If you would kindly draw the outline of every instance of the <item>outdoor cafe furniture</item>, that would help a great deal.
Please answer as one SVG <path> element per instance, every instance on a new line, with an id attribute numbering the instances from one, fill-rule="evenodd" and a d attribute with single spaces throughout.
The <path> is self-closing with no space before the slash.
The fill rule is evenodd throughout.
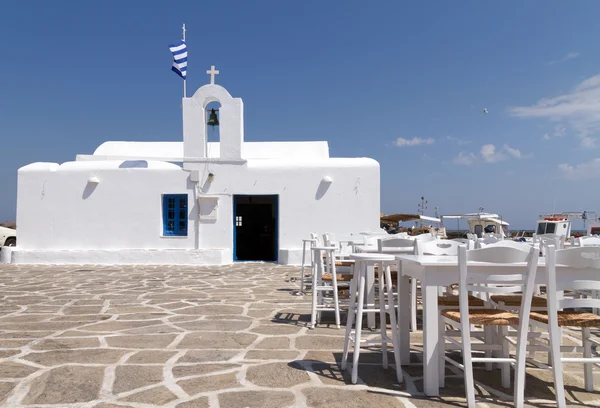
<path id="1" fill-rule="evenodd" d="M 354 276 L 351 282 L 350 295 L 350 302 L 344 340 L 344 349 L 341 364 L 341 369 L 346 369 L 350 344 L 353 343 L 353 356 L 351 380 L 355 385 L 358 379 L 358 365 L 361 345 L 381 344 L 382 350 L 383 367 L 387 368 L 388 364 L 387 345 L 392 342 L 398 382 L 402 382 L 402 373 L 400 359 L 398 334 L 396 320 L 395 302 L 393 292 L 393 284 L 389 267 L 395 263 L 395 256 L 380 254 L 352 254 L 349 258 L 355 261 L 354 270 Z M 365 338 L 362 332 L 364 313 L 379 313 L 380 331 L 378 338 Z M 379 296 L 365 302 L 369 267 L 373 267 L 377 264 L 379 268 L 378 290 Z M 391 338 L 387 332 L 387 316 L 389 316 L 391 327 Z"/>
<path id="2" fill-rule="evenodd" d="M 525 361 L 531 305 L 531 301 L 535 287 L 535 279 L 539 257 L 539 250 L 535 247 L 529 247 L 525 250 L 519 248 L 497 247 L 469 250 L 462 245 L 458 250 L 459 288 L 459 309 L 442 309 L 441 314 L 439 340 L 439 380 L 443 387 L 445 376 L 445 362 L 448 362 L 464 371 L 464 381 L 468 407 L 475 408 L 475 392 L 473 372 L 473 363 L 482 362 L 491 370 L 491 362 L 499 363 L 501 368 L 501 386 L 510 389 L 510 364 L 515 366 L 514 391 L 514 405 L 519 408 L 523 407 L 524 399 L 525 373 Z M 523 293 L 521 305 L 518 314 L 494 308 L 472 308 L 468 292 L 487 293 Z M 511 274 L 506 274 L 484 271 L 477 267 L 476 263 L 497 264 L 524 264 L 518 268 L 512 268 Z M 446 356 L 446 340 L 456 348 L 461 350 L 463 358 L 462 364 Z M 509 352 L 509 338 L 514 336 L 514 332 L 509 333 L 508 327 L 516 327 L 516 358 L 511 358 Z M 444 335 L 446 324 L 461 331 L 461 342 L 452 337 Z M 472 350 L 485 350 L 485 357 L 473 357 Z M 496 327 L 496 336 L 488 336 L 490 327 Z M 479 342 L 472 344 L 472 338 L 477 338 Z M 492 356 L 494 351 L 499 352 L 499 357 Z M 484 328 L 475 331 L 472 326 Z"/>
<path id="3" fill-rule="evenodd" d="M 312 296 L 311 319 L 311 328 L 315 328 L 316 324 L 320 321 L 322 311 L 329 310 L 333 310 L 335 318 L 336 327 L 340 329 L 340 313 L 339 294 L 338 277 L 335 264 L 334 255 L 336 248 L 335 246 L 316 246 L 311 248 L 313 261 L 312 278 Z M 327 277 L 325 273 L 325 264 L 329 265 Z"/>
<path id="4" fill-rule="evenodd" d="M 547 286 L 548 298 L 548 311 L 532 311 L 531 316 L 531 324 L 535 327 L 540 327 L 550 333 L 549 350 L 553 373 L 556 402 L 559 408 L 566 407 L 563 373 L 563 363 L 584 363 L 584 383 L 586 391 L 594 391 L 592 366 L 600 363 L 600 358 L 593 355 L 592 347 L 600 344 L 597 337 L 592 335 L 592 329 L 600 328 L 600 316 L 580 310 L 584 308 L 600 308 L 600 300 L 596 298 L 581 298 L 575 297 L 569 298 L 557 295 L 567 291 L 589 290 L 600 291 L 600 246 L 583 246 L 557 250 L 553 245 L 549 245 L 546 249 L 545 271 L 542 275 Z M 581 330 L 582 346 L 561 346 L 564 327 L 575 327 Z M 579 353 L 581 357 L 562 357 L 562 352 Z"/>
<path id="5" fill-rule="evenodd" d="M 410 341 L 409 330 L 410 322 L 409 296 L 410 277 L 420 279 L 423 301 L 423 350 L 424 372 L 424 393 L 429 396 L 439 396 L 439 320 L 438 287 L 450 285 L 459 281 L 458 264 L 458 256 L 404 255 L 394 255 L 399 264 L 399 319 L 400 347 L 403 365 L 410 361 Z M 523 267 L 524 263 L 515 263 L 503 264 L 474 262 L 472 266 L 474 272 L 510 274 Z M 559 273 L 566 273 L 573 272 L 569 268 L 559 268 Z M 543 283 L 539 273 L 537 274 L 536 283 Z M 540 257 L 539 264 L 543 265 L 544 259 Z"/>

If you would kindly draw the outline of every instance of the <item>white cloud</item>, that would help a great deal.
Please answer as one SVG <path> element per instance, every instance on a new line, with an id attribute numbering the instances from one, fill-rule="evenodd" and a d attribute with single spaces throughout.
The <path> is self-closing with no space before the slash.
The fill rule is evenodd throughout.
<path id="1" fill-rule="evenodd" d="M 509 147 L 506 143 L 503 147 L 503 148 L 506 153 L 514 158 L 519 159 L 523 158 L 522 154 L 521 154 L 520 150 Z"/>
<path id="2" fill-rule="evenodd" d="M 454 158 L 453 161 L 454 164 L 465 165 L 470 165 L 474 163 L 477 159 L 477 157 L 472 153 L 460 152 L 459 155 Z"/>
<path id="3" fill-rule="evenodd" d="M 471 141 L 465 139 L 461 139 L 456 137 L 450 136 L 446 136 L 446 138 L 447 140 L 455 143 L 458 145 L 465 145 L 471 143 Z"/>
<path id="4" fill-rule="evenodd" d="M 596 140 L 598 139 L 591 137 L 583 137 L 581 140 L 581 146 L 585 148 L 594 148 L 598 145 L 596 145 Z"/>
<path id="5" fill-rule="evenodd" d="M 398 147 L 409 147 L 421 145 L 425 144 L 426 145 L 430 145 L 434 143 L 436 141 L 432 138 L 427 138 L 425 139 L 417 137 L 413 137 L 412 139 L 406 139 L 401 137 L 395 140 L 394 144 Z"/>
<path id="6" fill-rule="evenodd" d="M 567 164 L 559 164 L 558 168 L 563 177 L 570 179 L 583 179 L 600 178 L 600 158 L 596 158 L 586 163 L 582 163 L 574 166 Z"/>
<path id="7" fill-rule="evenodd" d="M 564 62 L 569 60 L 574 59 L 580 56 L 580 53 L 578 52 L 570 52 L 566 54 L 561 58 L 556 60 L 553 60 L 546 63 L 546 65 L 553 65 L 557 63 Z"/>
<path id="8" fill-rule="evenodd" d="M 546 141 L 556 138 L 562 137 L 564 136 L 566 131 L 566 127 L 561 125 L 556 125 L 551 133 L 547 133 L 543 135 L 542 139 Z"/>
<path id="9" fill-rule="evenodd" d="M 504 160 L 508 157 L 502 152 L 497 150 L 495 145 L 491 144 L 486 144 L 481 147 L 480 153 L 484 161 L 488 163 L 493 163 Z"/>
<path id="10" fill-rule="evenodd" d="M 515 106 L 508 109 L 509 113 L 514 116 L 524 118 L 543 118 L 559 122 L 568 123 L 579 133 L 579 137 L 583 138 L 591 133 L 600 131 L 600 75 L 596 75 L 585 80 L 578 85 L 570 92 L 550 98 L 541 99 L 533 105 L 529 106 Z"/>
<path id="11" fill-rule="evenodd" d="M 528 156 L 523 155 L 519 149 L 513 148 L 506 144 L 499 148 L 492 144 L 486 144 L 481 147 L 479 155 L 469 152 L 460 152 L 453 160 L 453 164 L 470 165 L 481 160 L 487 163 L 495 163 L 512 158 L 517 159 L 522 159 Z"/>

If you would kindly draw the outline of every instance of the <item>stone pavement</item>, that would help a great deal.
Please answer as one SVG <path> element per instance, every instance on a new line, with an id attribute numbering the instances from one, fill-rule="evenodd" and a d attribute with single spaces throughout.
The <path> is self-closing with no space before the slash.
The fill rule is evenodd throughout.
<path id="1" fill-rule="evenodd" d="M 361 353 L 360 383 L 351 386 L 347 372 L 341 372 L 338 365 L 343 344 L 343 330 L 325 324 L 312 331 L 306 327 L 310 312 L 310 297 L 294 296 L 298 268 L 254 263 L 220 267 L 153 266 L 45 266 L 0 265 L 0 406 L 7 407 L 115 408 L 120 407 L 262 407 L 419 407 L 464 406 L 464 387 L 460 374 L 449 369 L 447 384 L 440 398 L 426 399 L 421 392 L 420 334 L 413 334 L 413 364 L 404 368 L 405 384 L 396 384 L 394 369 L 381 369 L 381 355 L 374 350 Z M 476 370 L 478 398 L 488 407 L 511 406 L 510 391 L 501 389 L 498 369 L 491 372 Z M 532 368 L 528 370 L 527 390 L 530 406 L 552 406 L 553 392 L 550 371 Z M 581 406 L 600 406 L 600 395 L 583 391 L 582 368 L 568 366 L 565 377 L 568 398 Z"/>

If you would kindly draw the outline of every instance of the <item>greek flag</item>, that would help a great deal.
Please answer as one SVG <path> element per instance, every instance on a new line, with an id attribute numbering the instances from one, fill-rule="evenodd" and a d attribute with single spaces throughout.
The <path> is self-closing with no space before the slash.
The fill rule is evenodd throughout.
<path id="1" fill-rule="evenodd" d="M 172 70 L 184 79 L 186 79 L 187 67 L 187 48 L 186 44 L 184 40 L 180 40 L 178 43 L 169 45 L 170 51 L 173 53 L 174 61 L 172 66 Z"/>

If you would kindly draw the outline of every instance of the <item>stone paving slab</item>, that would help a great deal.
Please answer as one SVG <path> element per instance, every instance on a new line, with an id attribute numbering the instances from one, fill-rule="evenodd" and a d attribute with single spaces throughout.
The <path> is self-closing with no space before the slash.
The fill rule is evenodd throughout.
<path id="1" fill-rule="evenodd" d="M 0 406 L 14 408 L 142 408 L 149 407 L 183 408 L 378 407 L 465 407 L 463 378 L 453 367 L 447 367 L 446 385 L 439 398 L 426 398 L 422 392 L 421 333 L 411 334 L 411 365 L 403 367 L 405 382 L 398 385 L 393 365 L 384 370 L 381 366 L 381 354 L 377 349 L 364 350 L 360 355 L 359 384 L 351 385 L 349 372 L 340 370 L 344 328 L 337 329 L 326 321 L 314 330 L 307 329 L 310 318 L 310 296 L 295 296 L 299 268 L 259 263 L 247 263 L 220 267 L 166 266 L 46 266 L 0 265 Z M 475 372 L 477 399 L 486 407 L 510 407 L 512 389 L 501 389 L 499 370 L 488 372 L 479 367 Z M 526 394 L 528 407 L 553 406 L 554 392 L 551 371 L 529 367 Z M 582 369 L 576 365 L 566 365 L 565 376 L 567 395 L 574 406 L 600 406 L 600 393 L 584 391 Z"/>

